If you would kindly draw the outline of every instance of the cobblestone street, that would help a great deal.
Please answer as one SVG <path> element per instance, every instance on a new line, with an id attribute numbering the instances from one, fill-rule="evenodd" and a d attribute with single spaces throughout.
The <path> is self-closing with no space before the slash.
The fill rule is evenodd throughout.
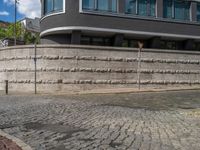
<path id="1" fill-rule="evenodd" d="M 3 95 L 0 96 L 0 127 L 3 131 L 20 139 L 29 145 L 34 149 L 39 150 L 91 150 L 95 149 L 100 150 L 125 150 L 123 149 L 135 150 L 200 150 L 200 91 L 180 91 L 178 92 L 137 93 L 131 94 L 106 94 L 102 95 L 94 94 L 57 96 L 23 95 L 18 96 L 12 95 L 7 96 Z"/>

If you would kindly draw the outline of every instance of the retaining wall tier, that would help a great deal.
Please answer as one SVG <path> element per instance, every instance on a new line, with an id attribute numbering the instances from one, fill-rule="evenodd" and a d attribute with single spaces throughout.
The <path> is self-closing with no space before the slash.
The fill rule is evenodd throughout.
<path id="1" fill-rule="evenodd" d="M 57 91 L 61 92 L 78 91 L 94 89 L 117 88 L 138 88 L 138 49 L 130 48 L 101 47 L 93 46 L 59 45 L 37 45 L 36 52 L 36 66 L 37 90 L 40 92 L 53 92 Z M 144 49 L 142 52 L 140 76 L 141 82 L 141 88 L 145 89 L 178 87 L 200 87 L 200 52 L 188 51 L 160 50 Z M 18 46 L 16 47 L 0 48 L 0 90 L 5 90 L 5 80 L 8 80 L 9 84 L 9 90 L 13 91 L 30 92 L 34 91 L 35 75 L 35 50 L 34 46 Z"/>

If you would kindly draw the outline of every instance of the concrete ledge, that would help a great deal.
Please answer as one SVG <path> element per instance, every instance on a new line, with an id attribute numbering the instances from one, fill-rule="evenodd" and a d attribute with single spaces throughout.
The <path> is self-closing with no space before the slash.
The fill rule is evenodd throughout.
<path id="1" fill-rule="evenodd" d="M 61 44 L 63 45 L 55 44 L 50 44 L 46 45 L 44 44 L 42 45 L 37 45 L 37 48 L 55 48 L 78 49 L 96 50 L 107 51 L 107 50 L 112 51 L 133 51 L 138 52 L 138 48 L 131 48 L 121 47 L 101 46 L 97 46 L 79 45 L 69 45 Z M 159 49 L 145 49 L 145 48 L 141 51 L 145 52 L 149 52 L 162 53 L 169 53 L 186 54 L 192 54 L 200 55 L 200 51 L 196 51 L 178 50 L 171 50 L 167 49 L 163 50 Z M 24 46 L 16 46 L 0 48 L 0 51 L 9 50 L 21 49 L 25 49 L 34 48 L 34 45 L 26 45 Z"/>
<path id="2" fill-rule="evenodd" d="M 14 142 L 23 150 L 32 150 L 32 148 L 28 145 L 19 139 L 6 133 L 1 130 L 0 131 L 0 135 L 7 138 L 8 139 L 12 140 Z"/>

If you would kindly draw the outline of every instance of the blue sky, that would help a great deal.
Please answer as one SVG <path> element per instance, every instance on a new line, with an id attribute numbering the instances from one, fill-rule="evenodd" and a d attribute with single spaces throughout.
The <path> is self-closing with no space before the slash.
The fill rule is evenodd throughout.
<path id="1" fill-rule="evenodd" d="M 3 0 L 0 0 L 0 12 L 4 13 L 2 14 L 4 15 L 0 14 L 0 20 L 6 21 L 9 22 L 14 22 L 14 5 L 10 5 L 3 2 Z M 24 15 L 23 15 L 18 12 L 17 14 L 17 18 L 18 20 L 24 17 Z M 8 15 L 4 12 L 8 12 L 9 14 Z"/>
<path id="2" fill-rule="evenodd" d="M 20 1 L 17 7 L 17 20 L 23 19 L 25 17 L 31 18 L 40 17 L 40 0 L 18 0 Z M 0 20 L 1 20 L 9 22 L 14 22 L 14 0 L 0 0 Z"/>

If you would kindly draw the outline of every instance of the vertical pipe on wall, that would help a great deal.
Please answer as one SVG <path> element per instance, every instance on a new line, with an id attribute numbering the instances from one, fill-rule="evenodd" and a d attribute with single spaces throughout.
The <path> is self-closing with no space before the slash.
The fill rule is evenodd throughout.
<path id="1" fill-rule="evenodd" d="M 16 35 L 17 37 L 16 32 L 17 32 L 16 28 L 16 24 L 17 10 L 17 0 L 15 0 L 15 4 L 14 8 L 15 6 L 14 10 L 15 8 L 14 15 L 14 46 L 16 46 L 16 37 L 17 39 Z"/>
<path id="2" fill-rule="evenodd" d="M 137 69 L 138 75 L 138 88 L 140 91 L 140 81 L 141 83 L 140 79 L 141 67 L 141 48 L 139 48 L 138 57 L 138 71 Z"/>
<path id="3" fill-rule="evenodd" d="M 138 67 L 137 71 L 138 77 L 138 89 L 140 90 L 141 89 L 140 85 L 141 81 L 140 77 L 141 71 L 141 52 L 144 44 L 142 43 L 144 42 L 139 41 L 138 44 L 139 48 L 138 55 Z"/>
<path id="4" fill-rule="evenodd" d="M 5 92 L 7 96 L 8 94 L 8 80 L 5 80 Z"/>
<path id="5" fill-rule="evenodd" d="M 35 85 L 34 83 L 35 87 L 35 94 L 37 94 L 37 61 L 36 63 L 37 59 L 36 56 L 37 58 L 37 46 L 35 42 L 34 49 L 34 56 L 35 54 L 34 59 L 34 63 L 35 67 L 34 72 L 34 81 Z"/>

